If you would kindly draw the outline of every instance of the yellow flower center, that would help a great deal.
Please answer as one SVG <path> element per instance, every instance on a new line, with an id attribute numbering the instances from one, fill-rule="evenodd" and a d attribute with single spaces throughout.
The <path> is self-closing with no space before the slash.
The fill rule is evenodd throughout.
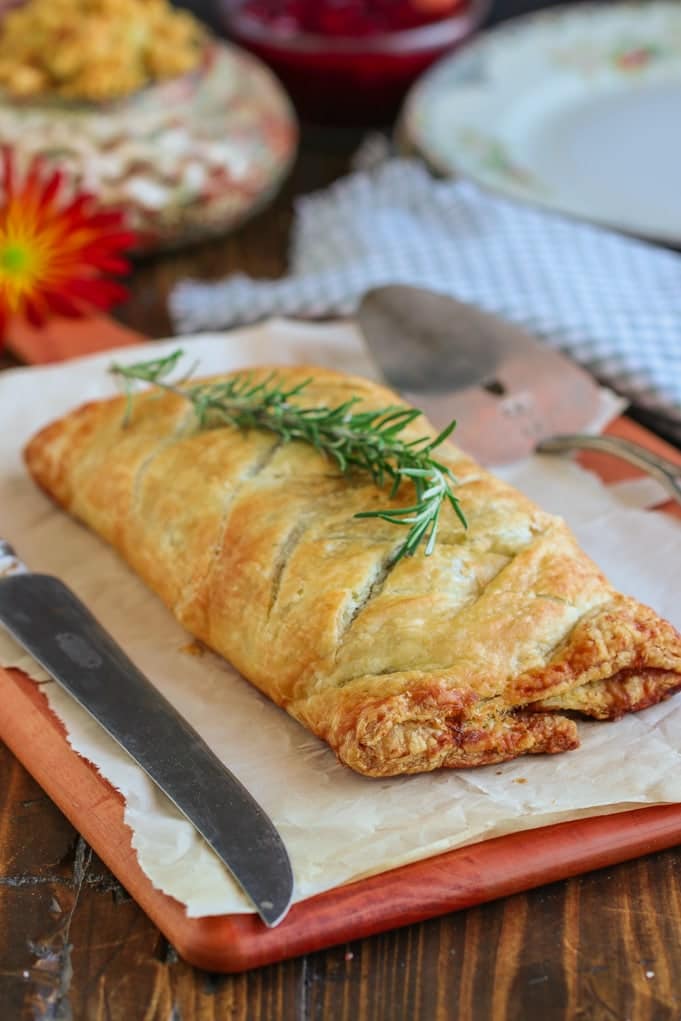
<path id="1" fill-rule="evenodd" d="M 44 270 L 44 254 L 37 239 L 29 236 L 24 238 L 15 236 L 20 232 L 10 231 L 4 233 L 0 232 L 0 292 L 11 311 L 17 310 L 25 296 L 30 295 Z"/>
<path id="2" fill-rule="evenodd" d="M 0 272 L 15 275 L 24 274 L 29 269 L 31 261 L 31 253 L 26 248 L 19 244 L 15 243 L 9 243 L 4 245 L 0 250 Z"/>

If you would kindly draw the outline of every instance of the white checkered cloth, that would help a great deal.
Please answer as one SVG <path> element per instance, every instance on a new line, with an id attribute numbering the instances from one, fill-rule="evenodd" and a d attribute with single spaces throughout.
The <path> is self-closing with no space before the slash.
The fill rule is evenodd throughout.
<path id="1" fill-rule="evenodd" d="M 357 172 L 323 192 L 300 199 L 296 207 L 289 276 L 277 281 L 256 281 L 239 274 L 215 285 L 189 281 L 181 283 L 171 296 L 171 311 L 180 332 L 219 328 L 275 315 L 314 318 L 352 314 L 363 292 L 373 286 L 389 283 L 408 283 L 444 292 L 526 326 L 537 336 L 576 359 L 602 381 L 654 416 L 659 429 L 681 442 L 681 255 L 601 228 L 490 195 L 467 181 L 435 181 L 419 161 L 392 159 L 370 172 Z"/>

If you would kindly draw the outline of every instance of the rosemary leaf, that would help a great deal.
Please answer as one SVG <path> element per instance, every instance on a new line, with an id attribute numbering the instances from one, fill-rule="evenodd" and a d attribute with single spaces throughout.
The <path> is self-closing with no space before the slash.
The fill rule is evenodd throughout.
<path id="1" fill-rule="evenodd" d="M 360 399 L 354 396 L 336 407 L 303 407 L 291 402 L 291 398 L 299 397 L 312 380 L 308 379 L 287 390 L 274 372 L 256 384 L 248 372 L 217 383 L 190 383 L 194 368 L 172 383 L 169 378 L 178 367 L 184 352 L 180 348 L 165 357 L 125 366 L 113 363 L 110 371 L 122 382 L 127 398 L 125 425 L 130 421 L 135 383 L 148 383 L 184 398 L 192 404 L 199 428 L 213 428 L 230 424 L 244 429 L 255 428 L 272 431 L 286 442 L 297 440 L 306 442 L 336 462 L 341 472 L 345 473 L 354 468 L 367 472 L 377 486 L 382 487 L 386 478 L 393 480 L 389 497 L 394 498 L 402 481 L 412 482 L 417 500 L 412 506 L 366 511 L 356 514 L 356 518 L 377 518 L 408 529 L 405 540 L 393 558 L 393 562 L 412 555 L 422 543 L 426 557 L 434 551 L 441 509 L 444 503 L 449 503 L 463 526 L 467 527 L 466 519 L 453 488 L 457 481 L 449 468 L 430 455 L 452 433 L 456 423 L 452 421 L 434 440 L 427 437 L 406 441 L 401 435 L 406 427 L 421 415 L 420 411 L 393 405 L 370 411 L 354 411 Z"/>

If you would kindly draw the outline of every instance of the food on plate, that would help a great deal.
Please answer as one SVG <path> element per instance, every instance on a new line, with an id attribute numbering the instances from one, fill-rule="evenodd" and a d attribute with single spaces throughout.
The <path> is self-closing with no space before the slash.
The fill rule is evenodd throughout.
<path id="1" fill-rule="evenodd" d="M 342 762 L 363 774 L 381 776 L 496 763 L 525 754 L 566 752 L 579 744 L 575 713 L 605 721 L 650 706 L 681 688 L 681 636 L 652 610 L 615 591 L 560 519 L 545 512 L 447 442 L 437 448 L 438 463 L 453 473 L 460 514 L 449 500 L 441 502 L 438 537 L 428 556 L 424 542 L 402 557 L 406 530 L 382 516 L 357 517 L 368 512 L 398 511 L 414 501 L 414 481 L 406 477 L 395 494 L 359 466 L 350 471 L 310 444 L 257 427 L 242 428 L 212 419 L 206 390 L 194 389 L 190 401 L 186 385 L 88 403 L 43 429 L 29 443 L 24 456 L 33 478 L 58 503 L 109 542 L 164 601 L 190 633 L 227 658 L 250 681 L 332 747 Z M 253 369 L 249 386 L 274 376 L 292 408 L 333 408 L 355 397 L 354 412 L 404 404 L 383 386 L 321 368 Z M 406 443 L 435 434 L 422 419 L 414 419 L 400 433 Z M 164 384 L 158 373 L 144 377 Z"/>
<path id="2" fill-rule="evenodd" d="M 0 23 L 0 85 L 13 97 L 59 96 L 74 99 L 100 102 L 124 97 L 151 83 L 181 75 L 196 68 L 200 61 L 206 32 L 190 13 L 173 9 L 167 0 L 29 0 L 25 4 L 9 12 Z"/>

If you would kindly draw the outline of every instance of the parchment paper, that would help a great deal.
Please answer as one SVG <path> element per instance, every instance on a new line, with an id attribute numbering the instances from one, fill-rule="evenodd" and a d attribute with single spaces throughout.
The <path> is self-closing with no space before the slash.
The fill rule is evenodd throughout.
<path id="1" fill-rule="evenodd" d="M 348 881 L 491 836 L 585 815 L 616 811 L 645 804 L 681 801 L 681 696 L 613 724 L 580 723 L 581 750 L 557 756 L 521 759 L 499 766 L 384 780 L 362 778 L 337 763 L 332 752 L 244 681 L 221 659 L 208 652 L 198 656 L 187 651 L 190 639 L 161 603 L 100 540 L 52 506 L 27 477 L 19 456 L 23 443 L 43 424 L 82 401 L 111 393 L 113 385 L 106 372 L 111 353 L 54 366 L 0 373 L 0 531 L 34 569 L 57 574 L 80 595 L 141 668 L 191 722 L 270 814 L 292 855 L 297 901 Z M 681 528 L 678 521 L 631 508 L 631 500 L 656 498 L 647 486 L 623 487 L 626 502 L 568 461 L 540 458 L 505 469 L 504 474 L 548 509 L 565 515 L 585 548 L 623 591 L 632 593 L 680 627 Z M 141 865 L 154 884 L 186 905 L 189 917 L 253 910 L 199 836 L 129 758 L 50 680 L 41 688 L 67 728 L 72 746 L 93 763 L 126 798 L 125 815 Z M 311 326 L 278 321 L 233 333 L 192 339 L 184 343 L 206 372 L 266 362 L 323 364 L 373 374 L 353 331 L 345 325 Z M 45 676 L 0 629 L 0 664 L 20 666 L 37 679 Z M 179 345 L 176 340 L 118 352 L 118 359 L 131 361 L 158 355 Z M 605 400 L 604 418 L 616 407 Z"/>

